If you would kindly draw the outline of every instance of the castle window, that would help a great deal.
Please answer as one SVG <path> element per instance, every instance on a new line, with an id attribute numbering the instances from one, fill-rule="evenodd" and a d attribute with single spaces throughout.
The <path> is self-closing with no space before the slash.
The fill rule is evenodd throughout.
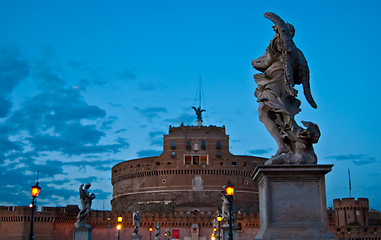
<path id="1" fill-rule="evenodd" d="M 242 162 L 242 166 L 246 166 L 248 164 L 246 162 Z"/>
<path id="2" fill-rule="evenodd" d="M 174 158 L 176 157 L 176 152 L 174 151 L 171 152 L 171 157 Z"/>
<path id="3" fill-rule="evenodd" d="M 194 144 L 194 151 L 198 151 L 199 149 L 199 144 Z"/>
<path id="4" fill-rule="evenodd" d="M 193 156 L 193 165 L 199 165 L 199 156 Z"/>
<path id="5" fill-rule="evenodd" d="M 191 141 L 187 141 L 186 144 L 186 148 L 187 150 L 191 150 Z"/>
<path id="6" fill-rule="evenodd" d="M 236 166 L 237 164 L 237 162 L 233 161 L 232 164 L 232 166 Z"/>
<path id="7" fill-rule="evenodd" d="M 200 159 L 201 157 L 200 161 L 201 159 L 201 165 L 207 165 L 207 156 L 201 156 Z"/>
<path id="8" fill-rule="evenodd" d="M 217 151 L 216 156 L 217 158 L 221 158 L 221 152 L 219 151 Z"/>
<path id="9" fill-rule="evenodd" d="M 219 150 L 221 149 L 221 143 L 222 142 L 218 141 L 216 143 L 216 149 Z"/>
<path id="10" fill-rule="evenodd" d="M 158 166 L 162 164 L 160 162 L 156 162 L 157 167 Z"/>
<path id="11" fill-rule="evenodd" d="M 171 143 L 171 149 L 174 150 L 176 149 L 176 143 L 177 142 L 173 141 Z"/>
<path id="12" fill-rule="evenodd" d="M 201 145 L 201 149 L 204 150 L 206 150 L 206 141 L 202 141 Z"/>
<path id="13" fill-rule="evenodd" d="M 188 165 L 192 164 L 191 163 L 191 156 L 185 156 L 185 157 L 184 161 L 185 159 L 185 164 Z"/>

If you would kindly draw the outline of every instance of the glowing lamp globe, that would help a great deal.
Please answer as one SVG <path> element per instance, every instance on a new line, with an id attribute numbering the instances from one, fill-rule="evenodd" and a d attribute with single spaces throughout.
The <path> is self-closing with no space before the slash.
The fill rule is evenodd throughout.
<path id="1" fill-rule="evenodd" d="M 152 228 L 151 226 L 149 229 L 149 230 L 151 233 L 153 229 Z"/>
<path id="2" fill-rule="evenodd" d="M 230 184 L 230 180 L 227 185 L 223 188 L 225 188 L 225 191 L 227 196 L 233 196 L 234 194 L 234 186 Z"/>
<path id="3" fill-rule="evenodd" d="M 220 215 L 217 216 L 217 221 L 220 222 L 222 221 L 222 216 Z"/>
<path id="4" fill-rule="evenodd" d="M 123 221 L 123 217 L 118 217 L 117 220 L 119 223 Z"/>
<path id="5" fill-rule="evenodd" d="M 117 230 L 119 231 L 122 227 L 121 223 L 120 225 L 119 223 L 116 227 Z"/>
<path id="6" fill-rule="evenodd" d="M 40 183 L 36 182 L 36 185 L 32 186 L 31 193 L 32 197 L 37 197 L 41 189 L 38 184 Z"/>

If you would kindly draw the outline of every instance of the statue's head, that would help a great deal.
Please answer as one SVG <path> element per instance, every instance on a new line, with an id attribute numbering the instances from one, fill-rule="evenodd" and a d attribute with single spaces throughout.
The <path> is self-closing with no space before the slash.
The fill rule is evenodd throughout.
<path id="1" fill-rule="evenodd" d="M 84 186 L 85 189 L 89 189 L 91 185 L 90 183 L 86 183 Z"/>

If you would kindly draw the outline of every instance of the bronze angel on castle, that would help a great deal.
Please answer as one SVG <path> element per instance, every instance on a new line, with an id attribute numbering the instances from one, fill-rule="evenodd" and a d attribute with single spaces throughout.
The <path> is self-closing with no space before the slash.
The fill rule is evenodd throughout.
<path id="1" fill-rule="evenodd" d="M 258 58 L 252 61 L 252 67 L 263 73 L 253 75 L 258 86 L 255 91 L 255 95 L 259 104 L 259 118 L 276 141 L 278 148 L 276 154 L 267 161 L 265 165 L 278 164 L 317 164 L 317 158 L 312 145 L 318 142 L 320 135 L 319 126 L 311 122 L 301 121 L 305 128 L 299 127 L 294 118 L 296 114 L 300 112 L 301 101 L 296 98 L 298 92 L 293 86 L 302 84 L 305 96 L 308 102 L 313 108 L 318 108 L 311 94 L 310 88 L 309 69 L 305 58 L 302 52 L 298 49 L 293 41 L 295 30 L 292 24 L 286 23 L 277 15 L 268 11 L 264 16 L 270 20 L 276 25 L 273 27 L 275 34 L 264 54 Z"/>

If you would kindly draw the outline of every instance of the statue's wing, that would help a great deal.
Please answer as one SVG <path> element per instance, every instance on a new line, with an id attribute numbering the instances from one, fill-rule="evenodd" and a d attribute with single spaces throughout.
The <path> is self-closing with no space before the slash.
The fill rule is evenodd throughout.
<path id="1" fill-rule="evenodd" d="M 295 83 L 303 85 L 303 89 L 305 97 L 308 102 L 313 108 L 317 108 L 317 105 L 314 100 L 311 93 L 310 86 L 310 74 L 307 62 L 302 52 L 298 49 L 298 65 L 295 78 Z"/>
<path id="2" fill-rule="evenodd" d="M 297 95 L 293 91 L 294 83 L 294 73 L 293 75 L 294 69 L 293 63 L 294 55 L 293 57 L 295 45 L 292 39 L 293 37 L 286 23 L 279 16 L 271 12 L 267 12 L 263 15 L 270 20 L 277 26 L 278 32 L 280 36 L 280 40 L 282 45 L 282 54 L 284 58 L 283 62 L 284 66 L 286 85 L 286 90 L 293 96 Z"/>

